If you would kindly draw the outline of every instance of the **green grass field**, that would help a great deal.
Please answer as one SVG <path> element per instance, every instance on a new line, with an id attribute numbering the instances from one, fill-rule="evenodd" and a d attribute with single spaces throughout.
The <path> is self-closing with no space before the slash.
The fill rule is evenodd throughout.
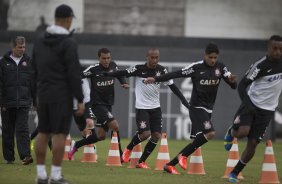
<path id="1" fill-rule="evenodd" d="M 148 165 L 152 168 L 151 170 L 133 169 L 128 169 L 127 164 L 120 167 L 113 167 L 105 166 L 106 161 L 110 144 L 110 140 L 108 138 L 107 140 L 97 143 L 98 161 L 97 163 L 81 163 L 80 160 L 82 158 L 83 150 L 82 148 L 75 156 L 75 161 L 64 161 L 63 166 L 63 173 L 66 179 L 68 179 L 77 184 L 86 184 L 90 183 L 105 184 L 114 184 L 118 183 L 123 184 L 167 184 L 202 183 L 200 184 L 213 183 L 219 184 L 222 183 L 227 183 L 226 179 L 222 179 L 225 170 L 228 157 L 228 153 L 224 150 L 222 141 L 211 141 L 202 147 L 202 152 L 206 174 L 206 175 L 189 175 L 178 166 L 177 169 L 183 174 L 179 175 L 172 175 L 159 171 L 154 170 L 158 150 L 158 146 L 152 155 L 147 160 Z M 36 163 L 26 166 L 22 166 L 17 156 L 15 163 L 11 165 L 6 165 L 1 152 L 0 161 L 0 183 L 7 184 L 17 183 L 28 184 L 34 183 L 36 171 Z M 265 146 L 265 142 L 263 142 L 258 146 L 256 154 L 253 159 L 243 171 L 243 176 L 246 178 L 240 182 L 242 183 L 258 183 L 260 176 L 264 154 Z M 282 141 L 276 141 L 273 145 L 278 173 L 280 181 L 282 181 Z M 175 156 L 181 148 L 183 148 L 187 143 L 188 141 L 168 140 L 168 144 L 171 158 Z M 239 146 L 240 154 L 245 145 L 245 141 L 240 141 Z M 50 159 L 51 155 L 49 151 L 48 158 L 48 168 L 47 172 L 49 173 L 50 169 Z M 123 147 L 130 141 L 126 139 L 122 139 L 122 145 Z M 2 153 L 2 146 L 0 142 L 0 148 Z M 145 144 L 144 142 L 141 147 L 144 148 Z"/>

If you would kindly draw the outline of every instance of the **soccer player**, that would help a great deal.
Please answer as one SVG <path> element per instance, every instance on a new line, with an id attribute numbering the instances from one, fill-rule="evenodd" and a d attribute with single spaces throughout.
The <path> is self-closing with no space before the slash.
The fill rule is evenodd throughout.
<path id="1" fill-rule="evenodd" d="M 83 139 L 76 142 L 68 154 L 68 158 L 71 159 L 72 157 L 80 147 L 90 144 L 95 143 L 99 141 L 104 140 L 109 129 L 118 133 L 118 138 L 120 153 L 121 156 L 122 154 L 120 143 L 118 122 L 112 114 L 112 105 L 114 105 L 114 91 L 115 77 L 105 76 L 100 75 L 101 73 L 110 71 L 114 71 L 119 70 L 115 62 L 111 60 L 111 52 L 106 48 L 101 48 L 98 52 L 99 63 L 89 67 L 85 70 L 84 70 L 82 74 L 84 78 L 90 78 L 91 82 L 91 86 L 90 95 L 93 112 L 97 118 L 97 120 L 95 123 L 95 127 L 96 131 L 92 131 L 92 134 L 86 138 Z M 125 77 L 117 77 L 123 88 L 127 89 L 129 86 L 126 82 Z"/>
<path id="2" fill-rule="evenodd" d="M 163 81 L 166 81 L 170 79 L 177 78 L 190 77 L 193 84 L 193 88 L 191 98 L 189 104 L 189 111 L 190 117 L 192 124 L 192 128 L 191 137 L 193 140 L 193 142 L 189 144 L 181 150 L 177 156 L 164 166 L 164 171 L 173 174 L 179 174 L 175 167 L 175 165 L 179 163 L 181 167 L 185 170 L 187 166 L 187 157 L 192 154 L 195 150 L 207 142 L 214 137 L 215 133 L 213 125 L 211 121 L 211 117 L 213 108 L 216 98 L 217 92 L 221 79 L 223 78 L 225 82 L 229 84 L 231 88 L 236 89 L 237 85 L 236 80 L 236 76 L 231 74 L 231 73 L 224 64 L 218 61 L 219 50 L 217 45 L 211 43 L 206 46 L 204 58 L 203 60 L 196 62 L 180 70 L 163 75 L 154 77 L 150 77 L 145 80 L 145 83 L 151 83 Z"/>
<path id="3" fill-rule="evenodd" d="M 147 62 L 144 64 L 134 66 L 134 67 L 106 74 L 110 76 L 124 76 L 128 77 L 135 76 L 136 78 L 136 85 L 135 90 L 136 100 L 135 104 L 136 112 L 136 124 L 138 130 L 124 151 L 122 157 L 124 162 L 129 162 L 129 158 L 132 150 L 134 146 L 146 140 L 150 137 L 150 139 L 146 145 L 144 151 L 141 156 L 136 167 L 137 168 L 149 169 L 149 166 L 145 162 L 156 146 L 159 139 L 160 139 L 162 130 L 162 114 L 160 106 L 160 83 L 145 84 L 144 81 L 147 77 L 159 76 L 163 74 L 167 73 L 167 69 L 158 63 L 160 58 L 160 53 L 159 49 L 149 49 L 147 53 Z M 163 84 L 168 85 L 173 92 L 175 94 L 179 97 L 182 103 L 187 107 L 189 106 L 188 102 L 173 82 L 172 80 L 169 80 Z"/>
<path id="4" fill-rule="evenodd" d="M 254 156 L 256 148 L 264 136 L 266 129 L 274 115 L 275 110 L 278 105 L 279 97 L 281 93 L 282 85 L 282 37 L 277 35 L 272 35 L 268 41 L 267 54 L 252 65 L 240 82 L 238 88 L 239 95 L 242 102 L 235 115 L 232 126 L 228 130 L 224 138 L 225 142 L 225 149 L 229 151 L 231 148 L 234 137 L 239 138 L 249 137 L 248 139 L 246 147 L 242 154 L 240 159 L 229 175 L 229 182 L 238 182 L 237 176 Z"/>

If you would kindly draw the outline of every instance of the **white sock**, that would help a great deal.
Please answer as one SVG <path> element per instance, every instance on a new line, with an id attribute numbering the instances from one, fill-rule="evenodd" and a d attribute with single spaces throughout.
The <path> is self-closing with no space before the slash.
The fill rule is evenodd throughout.
<path id="1" fill-rule="evenodd" d="M 51 179 L 56 180 L 58 180 L 62 178 L 61 173 L 61 171 L 62 167 L 60 166 L 56 166 L 52 165 L 51 168 L 51 176 L 50 174 L 51 178 Z"/>
<path id="2" fill-rule="evenodd" d="M 45 165 L 37 165 L 37 178 L 42 179 L 47 179 L 47 176 L 46 169 Z"/>

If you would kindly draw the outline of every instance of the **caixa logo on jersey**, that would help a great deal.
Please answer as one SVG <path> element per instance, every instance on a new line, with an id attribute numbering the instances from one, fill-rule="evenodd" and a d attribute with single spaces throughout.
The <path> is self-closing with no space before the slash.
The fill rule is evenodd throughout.
<path id="1" fill-rule="evenodd" d="M 108 81 L 101 81 L 97 82 L 97 86 L 109 86 L 114 84 L 114 80 L 110 80 Z"/>
<path id="2" fill-rule="evenodd" d="M 272 76 L 269 78 L 268 79 L 269 82 L 278 81 L 276 80 L 281 80 L 282 78 L 282 74 L 277 75 L 273 76 Z"/>

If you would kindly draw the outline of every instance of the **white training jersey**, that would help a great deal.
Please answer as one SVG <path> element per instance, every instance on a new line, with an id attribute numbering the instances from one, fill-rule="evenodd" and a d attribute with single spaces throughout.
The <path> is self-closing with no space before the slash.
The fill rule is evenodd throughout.
<path id="1" fill-rule="evenodd" d="M 282 60 L 276 61 L 271 61 L 266 58 L 268 57 L 263 57 L 263 58 L 254 63 L 246 74 L 246 78 L 252 81 L 252 82 L 247 92 L 253 104 L 259 108 L 271 111 L 275 111 L 275 110 L 278 105 L 279 98 L 282 88 Z"/>
<path id="2" fill-rule="evenodd" d="M 88 102 L 90 102 L 90 90 L 89 83 L 87 78 L 83 78 L 85 79 L 82 79 L 82 88 L 84 97 L 83 102 L 84 104 Z M 73 109 L 76 110 L 77 108 L 77 103 L 78 103 L 76 98 L 74 98 L 73 101 Z"/>

